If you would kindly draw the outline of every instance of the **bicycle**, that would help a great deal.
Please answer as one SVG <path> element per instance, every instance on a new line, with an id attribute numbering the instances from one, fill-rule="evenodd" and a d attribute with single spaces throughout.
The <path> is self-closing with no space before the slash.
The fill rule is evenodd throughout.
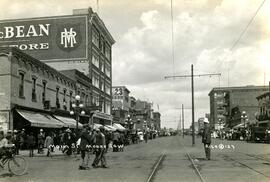
<path id="1" fill-rule="evenodd" d="M 15 147 L 6 147 L 1 157 L 0 158 L 0 168 L 4 169 L 6 164 L 8 164 L 8 169 L 11 174 L 19 176 L 22 175 L 26 173 L 28 169 L 28 164 L 24 157 L 20 156 L 16 156 L 15 153 Z"/>

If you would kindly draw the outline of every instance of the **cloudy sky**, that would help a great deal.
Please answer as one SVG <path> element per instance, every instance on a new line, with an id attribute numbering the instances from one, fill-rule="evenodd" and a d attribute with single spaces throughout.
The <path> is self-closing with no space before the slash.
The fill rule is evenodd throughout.
<path id="1" fill-rule="evenodd" d="M 270 1 L 266 0 L 256 17 L 234 49 L 230 49 L 248 23 L 263 0 L 173 0 L 174 34 L 174 46 L 175 60 L 172 59 L 171 14 L 171 0 L 99 0 L 99 8 L 97 9 L 96 0 L 19 0 L 0 0 L 0 19 L 6 19 L 63 15 L 72 14 L 72 9 L 92 7 L 94 11 L 97 11 L 116 41 L 113 50 L 113 85 L 125 85 L 135 97 L 152 102 L 155 110 L 159 109 L 162 116 L 162 126 L 174 127 L 178 125 L 181 103 L 187 108 L 191 108 L 190 78 L 185 78 L 165 80 L 163 76 L 172 75 L 183 75 L 190 74 L 190 68 L 193 63 L 195 74 L 214 73 L 221 73 L 222 77 L 211 77 L 195 78 L 195 118 L 203 117 L 205 113 L 209 113 L 209 100 L 208 93 L 213 87 L 226 86 L 262 85 L 267 84 L 270 79 Z M 190 125 L 191 117 L 191 110 L 185 110 L 186 127 Z"/>

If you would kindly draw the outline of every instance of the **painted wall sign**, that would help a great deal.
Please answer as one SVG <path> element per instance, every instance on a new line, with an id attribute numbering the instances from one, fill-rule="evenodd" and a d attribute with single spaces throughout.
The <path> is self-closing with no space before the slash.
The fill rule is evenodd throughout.
<path id="1" fill-rule="evenodd" d="M 14 20 L 0 21 L 0 47 L 16 47 L 23 51 L 40 60 L 56 61 L 67 60 L 78 60 L 87 59 L 87 47 L 88 43 L 87 26 L 88 28 L 87 20 L 87 16 L 62 16 L 60 17 L 36 18 L 32 19 Z"/>

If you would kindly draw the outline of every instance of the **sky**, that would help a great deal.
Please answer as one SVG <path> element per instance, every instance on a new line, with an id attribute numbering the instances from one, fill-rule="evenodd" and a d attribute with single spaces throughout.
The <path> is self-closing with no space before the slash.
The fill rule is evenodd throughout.
<path id="1" fill-rule="evenodd" d="M 190 78 L 163 79 L 165 76 L 176 75 L 190 75 L 192 63 L 194 66 L 194 74 L 221 73 L 221 77 L 216 76 L 208 77 L 198 77 L 194 78 L 195 100 L 195 120 L 210 112 L 209 99 L 208 93 L 215 87 L 224 86 L 268 85 L 270 78 L 270 0 L 266 0 L 257 15 L 235 47 L 232 47 L 253 16 L 263 0 L 172 0 L 173 14 L 173 45 L 172 41 L 171 0 L 99 0 L 99 6 L 96 0 L 11 0 L 0 0 L 0 19 L 9 19 L 65 15 L 72 14 L 73 9 L 92 7 L 99 15 L 114 38 L 116 42 L 113 46 L 113 63 L 112 73 L 113 85 L 123 85 L 127 87 L 135 98 L 152 102 L 154 110 L 161 112 L 162 127 L 176 128 L 179 122 L 181 105 L 184 104 L 185 110 L 185 126 L 189 128 L 191 121 L 191 86 Z"/>

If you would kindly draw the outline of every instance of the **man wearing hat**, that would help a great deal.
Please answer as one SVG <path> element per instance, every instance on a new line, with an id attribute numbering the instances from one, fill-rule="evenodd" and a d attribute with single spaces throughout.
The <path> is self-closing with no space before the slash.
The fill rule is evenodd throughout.
<path id="1" fill-rule="evenodd" d="M 79 143 L 81 154 L 82 162 L 80 166 L 79 165 L 79 170 L 82 170 L 89 169 L 89 166 L 88 166 L 90 158 L 90 148 L 92 143 L 91 141 L 91 137 L 90 133 L 91 129 L 88 124 L 84 124 L 83 127 L 83 131 L 82 129 L 80 140 L 80 145 Z"/>
<path id="2" fill-rule="evenodd" d="M 13 135 L 13 142 L 15 145 L 15 154 L 18 155 L 19 153 L 20 142 L 20 138 L 17 130 L 14 130 Z"/>
<path id="3" fill-rule="evenodd" d="M 38 135 L 38 154 L 42 154 L 43 152 L 44 143 L 45 139 L 45 133 L 43 133 L 43 129 L 40 129 L 40 133 Z"/>
<path id="4" fill-rule="evenodd" d="M 101 126 L 98 130 L 97 128 L 97 133 L 95 141 L 95 152 L 96 156 L 94 160 L 92 165 L 94 168 L 98 167 L 99 162 L 101 162 L 101 167 L 104 168 L 108 168 L 106 161 L 105 155 L 106 149 L 106 144 L 105 133 L 104 135 L 105 130 L 103 126 Z"/>
<path id="5" fill-rule="evenodd" d="M 209 120 L 206 118 L 204 118 L 204 127 L 202 135 L 202 143 L 204 143 L 204 147 L 206 156 L 206 159 L 210 160 L 210 152 L 211 136 L 211 131 L 209 123 Z"/>

